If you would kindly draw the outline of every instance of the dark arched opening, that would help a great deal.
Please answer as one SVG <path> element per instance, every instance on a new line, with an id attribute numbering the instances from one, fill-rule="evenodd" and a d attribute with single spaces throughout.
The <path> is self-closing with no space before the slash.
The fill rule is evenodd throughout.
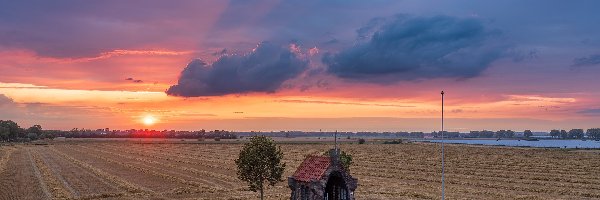
<path id="1" fill-rule="evenodd" d="M 330 175 L 330 176 L 326 185 L 325 192 L 325 199 L 330 200 L 345 200 L 349 199 L 348 196 L 349 196 L 345 181 L 339 172 L 335 172 Z"/>

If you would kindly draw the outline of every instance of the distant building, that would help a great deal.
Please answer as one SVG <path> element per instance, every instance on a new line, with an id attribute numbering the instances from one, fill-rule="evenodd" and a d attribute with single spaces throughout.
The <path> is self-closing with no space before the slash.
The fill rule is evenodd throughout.
<path id="1" fill-rule="evenodd" d="M 349 173 L 343 166 L 339 158 L 339 150 L 332 149 L 330 152 L 330 156 L 308 156 L 302 163 L 291 177 L 288 177 L 288 184 L 291 190 L 291 200 L 320 200 L 324 199 L 331 200 L 354 200 L 354 192 L 357 187 L 358 180 L 352 177 Z"/>

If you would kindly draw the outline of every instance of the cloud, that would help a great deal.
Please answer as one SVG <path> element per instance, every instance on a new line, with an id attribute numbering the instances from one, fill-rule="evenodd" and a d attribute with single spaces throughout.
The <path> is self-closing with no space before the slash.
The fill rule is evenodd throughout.
<path id="1" fill-rule="evenodd" d="M 229 2 L 226 9 L 221 13 L 220 17 L 208 31 L 206 39 L 202 44 L 217 47 L 227 47 L 231 50 L 242 48 L 241 43 L 252 45 L 257 41 L 267 40 L 280 43 L 294 41 L 305 46 L 316 46 L 320 48 L 328 42 L 335 43 L 343 43 L 348 39 L 353 38 L 352 31 L 362 23 L 364 19 L 369 19 L 377 16 L 395 13 L 402 2 L 391 0 L 375 0 L 367 1 L 355 0 L 333 1 L 310 0 L 298 1 L 276 1 L 234 0 Z"/>
<path id="2" fill-rule="evenodd" d="M 219 56 L 226 55 L 228 51 L 226 50 L 228 49 L 224 48 L 222 50 L 212 53 L 211 55 L 215 56 Z"/>
<path id="3" fill-rule="evenodd" d="M 0 94 L 0 120 L 11 120 L 12 118 L 24 116 L 24 114 L 23 110 L 19 105 L 19 104 L 9 97 L 3 94 Z"/>
<path id="4" fill-rule="evenodd" d="M 252 52 L 246 55 L 225 55 L 219 58 L 217 61 L 210 65 L 199 59 L 194 60 L 188 64 L 186 68 L 182 71 L 177 84 L 170 87 L 166 92 L 169 95 L 190 97 L 205 96 L 212 96 L 253 92 L 274 92 L 281 86 L 284 81 L 297 77 L 308 68 L 308 61 L 303 56 L 299 56 L 290 49 L 267 42 L 262 42 Z"/>
<path id="5" fill-rule="evenodd" d="M 454 113 L 461 113 L 465 110 L 461 109 L 452 109 L 451 112 Z"/>
<path id="6" fill-rule="evenodd" d="M 328 68 L 328 72 L 342 78 L 363 81 L 385 83 L 406 80 L 428 79 L 441 77 L 460 78 L 468 78 L 477 76 L 493 62 L 505 55 L 510 46 L 497 40 L 503 35 L 500 31 L 487 29 L 481 20 L 474 18 L 457 18 L 448 16 L 416 17 L 398 15 L 392 18 L 384 20 L 380 19 L 373 20 L 365 27 L 358 30 L 359 37 L 367 37 L 363 35 L 371 30 L 375 30 L 369 39 L 352 47 L 343 50 L 336 54 L 326 53 L 322 59 Z"/>
<path id="7" fill-rule="evenodd" d="M 29 2 L 3 2 L 0 12 L 0 49 L 26 49 L 44 57 L 71 58 L 98 57 L 104 52 L 121 49 L 137 49 L 141 47 L 156 47 L 164 49 L 187 49 L 196 47 L 188 41 L 196 41 L 202 31 L 208 29 L 219 16 L 220 12 L 227 2 L 218 2 L 182 1 L 175 3 L 151 0 L 144 3 L 134 2 L 108 1 L 88 3 L 68 1 L 59 1 L 51 3 L 43 1 L 36 0 Z M 196 12 L 199 8 L 212 8 Z"/>
<path id="8" fill-rule="evenodd" d="M 586 57 L 575 58 L 573 61 L 573 63 L 572 67 L 577 67 L 592 66 L 600 64 L 600 54 L 594 54 Z"/>
<path id="9" fill-rule="evenodd" d="M 322 104 L 341 105 L 345 105 L 366 106 L 371 106 L 390 107 L 399 107 L 401 108 L 414 107 L 416 106 L 407 105 L 389 104 L 369 103 L 350 102 L 336 101 L 332 101 L 312 100 L 288 99 L 290 100 L 279 100 L 276 102 L 291 103 L 299 103 L 318 104 Z"/>
<path id="10" fill-rule="evenodd" d="M 600 108 L 591 108 L 593 109 L 588 109 L 582 110 L 578 112 L 579 114 L 590 115 L 600 115 Z"/>
<path id="11" fill-rule="evenodd" d="M 124 80 L 130 81 L 134 83 L 143 83 L 143 80 L 135 79 L 134 79 L 130 77 L 128 78 L 127 78 Z"/>
<path id="12" fill-rule="evenodd" d="M 13 100 L 5 95 L 4 94 L 0 94 L 0 106 L 11 105 L 15 104 Z"/>

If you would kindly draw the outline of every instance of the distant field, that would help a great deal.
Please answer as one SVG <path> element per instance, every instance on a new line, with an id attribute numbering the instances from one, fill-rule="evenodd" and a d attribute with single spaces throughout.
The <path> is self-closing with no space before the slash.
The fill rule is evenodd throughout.
<path id="1" fill-rule="evenodd" d="M 132 141 L 114 141 L 92 142 L 79 142 L 57 143 L 49 145 L 20 145 L 0 147 L 0 199 L 42 199 L 46 198 L 63 199 L 146 199 L 150 197 L 165 198 L 216 199 L 249 199 L 258 198 L 257 193 L 247 191 L 245 184 L 237 179 L 234 161 L 242 144 L 205 144 L 173 143 L 151 144 Z M 600 199 L 600 152 L 553 149 L 482 147 L 458 145 L 446 145 L 446 157 L 446 196 L 450 199 Z M 342 149 L 354 155 L 354 164 L 351 169 L 351 174 L 360 180 L 355 196 L 359 199 L 440 199 L 440 167 L 439 146 L 435 144 L 396 144 L 392 145 L 374 144 L 342 144 Z M 285 176 L 291 175 L 306 155 L 320 153 L 332 146 L 324 144 L 281 144 L 287 164 Z M 286 181 L 266 190 L 267 199 L 289 199 L 289 190 Z"/>

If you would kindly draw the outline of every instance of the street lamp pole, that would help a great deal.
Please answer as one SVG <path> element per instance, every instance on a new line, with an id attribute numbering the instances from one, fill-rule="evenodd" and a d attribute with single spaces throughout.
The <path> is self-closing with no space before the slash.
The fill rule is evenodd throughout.
<path id="1" fill-rule="evenodd" d="M 444 91 L 441 91 L 442 104 L 441 121 L 442 142 L 442 179 L 441 177 L 442 183 L 442 200 L 446 199 L 445 198 L 445 188 L 444 183 L 445 185 L 444 174 Z"/>

